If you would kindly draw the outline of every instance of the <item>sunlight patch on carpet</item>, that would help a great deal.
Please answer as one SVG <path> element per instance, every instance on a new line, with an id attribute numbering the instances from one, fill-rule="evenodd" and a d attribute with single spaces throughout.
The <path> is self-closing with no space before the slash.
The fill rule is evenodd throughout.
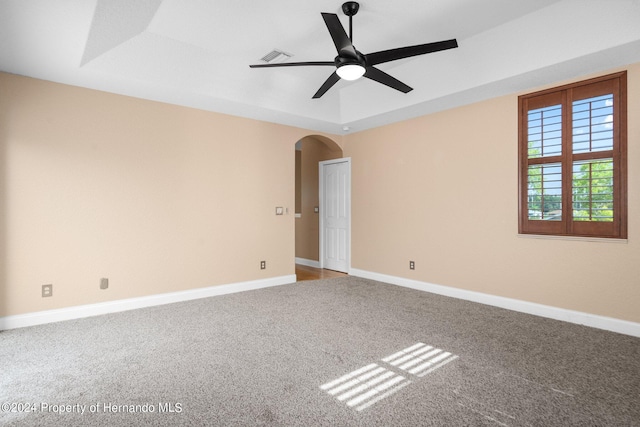
<path id="1" fill-rule="evenodd" d="M 414 345 L 382 359 L 382 361 L 387 363 L 411 374 L 421 377 L 450 362 L 458 358 L 458 356 L 434 347 L 422 343 L 418 343 Z"/>
<path id="2" fill-rule="evenodd" d="M 422 343 L 415 344 L 384 358 L 380 362 L 367 365 L 320 386 L 321 389 L 341 402 L 360 411 L 369 407 L 375 403 L 395 393 L 412 382 L 396 369 L 420 378 L 454 360 L 458 358 L 458 356 Z"/>

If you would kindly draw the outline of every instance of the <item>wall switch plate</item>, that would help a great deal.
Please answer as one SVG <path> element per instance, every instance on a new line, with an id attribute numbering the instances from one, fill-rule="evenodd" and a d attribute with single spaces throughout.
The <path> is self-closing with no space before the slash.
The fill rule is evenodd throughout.
<path id="1" fill-rule="evenodd" d="M 109 279 L 107 278 L 101 278 L 100 281 L 100 289 L 108 289 L 109 283 Z"/>
<path id="2" fill-rule="evenodd" d="M 276 215 L 283 215 L 283 207 L 276 207 Z"/>
<path id="3" fill-rule="evenodd" d="M 52 295 L 52 284 L 45 284 L 47 285 L 42 285 L 42 297 L 51 297 Z"/>
<path id="4" fill-rule="evenodd" d="M 262 270 L 266 269 L 266 261 L 261 261 L 260 264 L 260 269 Z"/>
<path id="5" fill-rule="evenodd" d="M 415 262 L 413 261 L 409 261 L 409 267 L 411 270 L 415 270 Z"/>
<path id="6" fill-rule="evenodd" d="M 319 213 L 319 207 L 317 206 L 315 207 L 314 208 L 314 213 Z"/>

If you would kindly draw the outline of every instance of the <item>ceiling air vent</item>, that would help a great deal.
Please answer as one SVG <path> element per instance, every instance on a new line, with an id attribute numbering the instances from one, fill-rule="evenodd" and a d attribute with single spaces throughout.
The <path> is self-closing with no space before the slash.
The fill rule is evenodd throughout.
<path id="1" fill-rule="evenodd" d="M 261 58 L 261 61 L 263 61 L 267 63 L 278 63 L 283 62 L 292 57 L 293 55 L 282 51 L 277 49 L 275 49 L 270 52 Z"/>

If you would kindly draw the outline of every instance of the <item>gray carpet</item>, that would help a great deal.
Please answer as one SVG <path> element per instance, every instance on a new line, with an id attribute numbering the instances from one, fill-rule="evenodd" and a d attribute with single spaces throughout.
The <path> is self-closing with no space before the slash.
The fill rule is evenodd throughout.
<path id="1" fill-rule="evenodd" d="M 0 401 L 3 405 L 0 424 L 62 426 L 129 425 L 428 426 L 640 426 L 640 339 L 352 277 L 306 282 L 78 320 L 0 332 Z"/>

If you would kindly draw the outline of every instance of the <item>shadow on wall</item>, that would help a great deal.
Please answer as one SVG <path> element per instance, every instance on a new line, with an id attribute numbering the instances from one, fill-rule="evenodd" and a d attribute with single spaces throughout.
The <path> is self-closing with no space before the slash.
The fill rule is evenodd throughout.
<path id="1" fill-rule="evenodd" d="M 319 162 L 343 157 L 343 151 L 337 143 L 329 138 L 318 135 L 311 135 L 303 138 L 296 143 L 296 194 L 295 257 L 300 260 L 319 262 L 319 213 L 314 211 L 319 205 Z"/>

